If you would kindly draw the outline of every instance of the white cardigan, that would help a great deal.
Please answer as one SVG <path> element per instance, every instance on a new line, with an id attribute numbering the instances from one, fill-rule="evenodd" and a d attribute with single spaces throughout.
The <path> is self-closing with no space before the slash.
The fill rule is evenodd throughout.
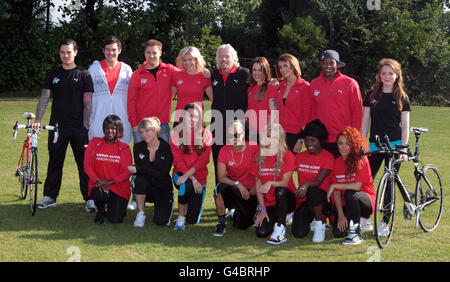
<path id="1" fill-rule="evenodd" d="M 127 100 L 129 80 L 132 74 L 132 70 L 130 66 L 122 62 L 118 80 L 112 94 L 110 92 L 104 72 L 99 61 L 94 61 L 88 70 L 90 73 L 93 81 L 94 91 L 92 101 L 92 112 L 89 131 L 89 141 L 94 137 L 104 137 L 103 126 L 103 122 L 106 117 L 111 114 L 119 116 L 123 123 L 124 129 L 124 135 L 120 140 L 125 143 L 130 144 L 132 136 L 131 126 L 128 120 L 127 107 Z"/>

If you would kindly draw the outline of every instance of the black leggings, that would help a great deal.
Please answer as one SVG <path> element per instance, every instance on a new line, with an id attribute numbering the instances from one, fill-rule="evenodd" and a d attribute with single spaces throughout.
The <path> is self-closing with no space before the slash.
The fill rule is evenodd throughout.
<path id="1" fill-rule="evenodd" d="M 292 232 L 295 238 L 303 238 L 309 233 L 310 229 L 310 223 L 314 220 L 314 215 L 310 208 L 322 205 L 323 207 L 322 215 L 328 215 L 330 210 L 330 204 L 327 200 L 327 193 L 319 188 L 314 187 L 310 187 L 307 191 L 307 201 L 302 203 L 299 208 L 295 212 L 293 217 L 292 228 Z"/>
<path id="2" fill-rule="evenodd" d="M 107 209 L 106 213 L 108 220 L 112 223 L 119 223 L 123 222 L 125 216 L 126 216 L 128 200 L 121 197 L 116 194 L 110 190 L 109 193 L 106 193 L 102 190 L 96 187 L 91 190 L 91 197 L 94 201 L 96 207 L 100 210 L 104 209 L 106 204 Z"/>
<path id="3" fill-rule="evenodd" d="M 293 192 L 288 189 L 284 187 L 276 187 L 275 190 L 276 204 L 272 206 L 266 208 L 269 218 L 269 222 L 265 218 L 260 226 L 255 229 L 257 237 L 267 237 L 272 233 L 275 222 L 281 224 L 286 225 L 286 218 L 287 214 L 293 212 L 296 207 L 296 198 Z"/>
<path id="4" fill-rule="evenodd" d="M 343 208 L 345 217 L 346 217 L 349 223 L 352 220 L 354 224 L 359 223 L 360 221 L 360 217 L 369 218 L 372 213 L 372 207 L 370 199 L 366 193 L 362 191 L 346 190 L 344 194 L 345 201 L 345 205 Z M 332 223 L 333 233 L 335 237 L 342 237 L 346 235 L 346 231 L 342 232 L 337 228 L 338 216 L 335 206 L 333 209 L 334 219 Z M 358 230 L 359 232 L 359 225 Z"/>
<path id="5" fill-rule="evenodd" d="M 187 204 L 187 208 L 185 216 L 186 218 L 186 223 L 191 224 L 198 224 L 200 221 L 203 209 L 202 208 L 204 198 L 206 191 L 205 186 L 202 193 L 198 194 L 195 191 L 193 183 L 191 179 L 187 179 L 184 184 L 178 185 L 175 184 L 175 187 L 179 190 L 178 199 L 178 204 Z M 176 183 L 178 178 L 182 176 L 182 174 L 175 173 L 173 177 L 174 183 Z"/>
<path id="6" fill-rule="evenodd" d="M 172 185 L 163 188 L 161 187 L 154 187 L 152 184 L 151 177 L 144 175 L 137 175 L 134 181 L 135 186 L 134 191 L 135 195 L 146 195 L 145 202 L 154 203 L 154 211 L 153 220 L 156 225 L 163 226 L 167 225 L 169 222 L 172 214 L 174 198 L 173 197 L 173 189 Z"/>
<path id="7" fill-rule="evenodd" d="M 234 206 L 235 210 L 233 218 L 233 226 L 239 229 L 247 229 L 254 224 L 254 218 L 256 211 L 257 204 L 257 200 L 256 195 L 250 195 L 249 200 L 244 200 L 238 188 L 237 187 L 228 185 L 223 183 L 219 183 L 216 187 L 214 191 L 214 198 L 220 193 L 221 194 L 225 204 L 225 206 Z"/>

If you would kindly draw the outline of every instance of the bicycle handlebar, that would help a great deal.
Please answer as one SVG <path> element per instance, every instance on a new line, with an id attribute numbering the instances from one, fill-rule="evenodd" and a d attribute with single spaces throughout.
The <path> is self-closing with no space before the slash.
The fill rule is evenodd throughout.
<path id="1" fill-rule="evenodd" d="M 57 122 L 55 126 L 48 125 L 40 126 L 39 125 L 39 130 L 44 130 L 54 131 L 54 134 L 53 143 L 57 143 L 57 142 L 59 138 L 59 129 L 58 124 Z M 13 134 L 12 141 L 15 141 L 17 136 L 17 133 L 18 129 L 33 129 L 33 131 L 37 132 L 38 130 L 36 130 L 29 125 L 23 125 L 18 123 L 18 121 L 17 120 L 13 128 Z"/>
<path id="2" fill-rule="evenodd" d="M 384 154 L 393 155 L 402 155 L 400 154 L 406 155 L 410 158 L 414 157 L 411 152 L 409 148 L 409 145 L 395 145 L 394 149 L 390 143 L 389 137 L 385 134 L 384 137 L 385 143 L 382 144 L 378 135 L 375 135 L 375 143 L 379 150 L 365 152 L 363 147 L 360 148 L 360 152 L 362 156 L 367 155 L 380 153 Z M 406 152 L 401 149 L 408 149 Z"/>

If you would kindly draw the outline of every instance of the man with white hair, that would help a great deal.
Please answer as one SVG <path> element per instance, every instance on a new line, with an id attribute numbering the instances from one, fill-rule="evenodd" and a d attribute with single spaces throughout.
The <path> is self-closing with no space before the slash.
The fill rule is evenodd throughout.
<path id="1" fill-rule="evenodd" d="M 213 93 L 213 101 L 211 107 L 212 112 L 211 125 L 211 131 L 213 132 L 214 140 L 212 147 L 213 160 L 215 169 L 216 180 L 216 184 L 218 183 L 217 176 L 217 160 L 221 147 L 226 144 L 226 131 L 227 125 L 232 124 L 235 118 L 230 112 L 227 117 L 227 111 L 233 111 L 236 116 L 240 116 L 237 111 L 242 110 L 242 119 L 248 105 L 247 92 L 249 73 L 248 69 L 240 66 L 239 63 L 236 50 L 229 44 L 223 44 L 218 47 L 216 54 L 216 58 L 217 68 L 211 74 L 211 78 Z M 217 118 L 221 114 L 221 120 Z"/>

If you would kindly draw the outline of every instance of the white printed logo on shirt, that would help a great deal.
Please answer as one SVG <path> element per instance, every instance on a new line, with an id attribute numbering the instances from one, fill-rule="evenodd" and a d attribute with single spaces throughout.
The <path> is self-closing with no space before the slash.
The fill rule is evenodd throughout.
<path id="1" fill-rule="evenodd" d="M 320 93 L 320 91 L 316 89 L 314 92 L 314 96 L 318 96 Z"/>
<path id="2" fill-rule="evenodd" d="M 141 80 L 141 85 L 146 84 L 148 80 L 149 79 L 143 78 Z"/>
<path id="3" fill-rule="evenodd" d="M 179 85 L 183 84 L 183 80 L 180 80 L 176 83 Z"/>
<path id="4" fill-rule="evenodd" d="M 144 159 L 145 155 L 141 153 L 140 152 L 139 157 L 141 160 Z"/>
<path id="5" fill-rule="evenodd" d="M 51 83 L 56 84 L 61 80 L 59 78 L 55 77 L 53 78 L 53 82 Z"/>
<path id="6" fill-rule="evenodd" d="M 343 94 L 343 90 L 337 90 L 339 94 Z"/>
<path id="7" fill-rule="evenodd" d="M 238 80 L 234 80 L 234 81 L 237 85 L 238 81 Z"/>

